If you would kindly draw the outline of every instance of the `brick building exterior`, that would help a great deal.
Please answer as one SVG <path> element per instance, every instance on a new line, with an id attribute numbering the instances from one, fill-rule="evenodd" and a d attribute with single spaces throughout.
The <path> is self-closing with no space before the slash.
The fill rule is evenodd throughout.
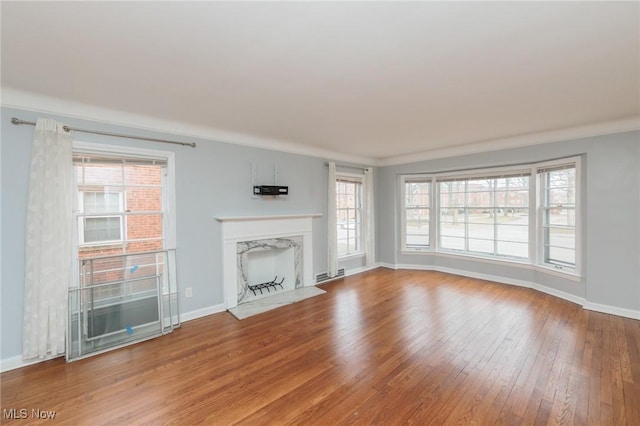
<path id="1" fill-rule="evenodd" d="M 86 284 L 116 283 L 138 277 L 154 275 L 157 267 L 155 255 L 118 256 L 162 250 L 164 233 L 163 226 L 163 166 L 122 162 L 113 164 L 99 161 L 78 163 L 76 160 L 76 176 L 78 184 L 78 251 L 80 280 Z M 105 297 L 121 293 L 120 284 L 114 284 L 114 288 L 102 288 L 99 295 Z M 151 283 L 141 282 L 133 285 L 133 290 L 147 288 Z M 81 262 L 92 258 L 93 261 Z M 108 225 L 110 229 L 101 229 Z"/>

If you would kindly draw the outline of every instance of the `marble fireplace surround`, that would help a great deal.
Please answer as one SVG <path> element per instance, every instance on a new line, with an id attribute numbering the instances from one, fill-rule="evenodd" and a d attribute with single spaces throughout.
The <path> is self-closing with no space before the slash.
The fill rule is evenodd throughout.
<path id="1" fill-rule="evenodd" d="M 251 284 L 258 284 L 258 282 L 249 282 L 250 277 L 249 270 L 249 254 L 259 252 L 268 252 L 273 253 L 268 259 L 275 259 L 279 257 L 275 252 L 286 249 L 293 249 L 293 254 L 292 259 L 286 258 L 287 260 L 283 263 L 289 263 L 289 267 L 293 268 L 293 274 L 288 276 L 278 275 L 274 275 L 278 280 L 284 277 L 286 282 L 282 283 L 283 289 L 289 290 L 303 287 L 303 274 L 304 270 L 303 261 L 303 242 L 301 236 L 284 238 L 274 238 L 246 241 L 237 243 L 237 252 L 238 304 L 246 302 L 252 293 L 248 286 Z M 259 280 L 262 282 L 266 282 L 275 277 L 269 274 L 269 279 Z M 269 294 L 272 292 L 265 290 L 265 293 Z"/>
<path id="2" fill-rule="evenodd" d="M 247 291 L 246 282 L 241 271 L 246 271 L 246 266 L 241 264 L 249 251 L 267 247 L 276 248 L 293 247 L 296 261 L 295 288 L 314 286 L 313 277 L 313 258 L 312 219 L 322 214 L 305 214 L 303 215 L 244 216 L 236 217 L 217 217 L 216 220 L 222 223 L 223 261 L 223 284 L 225 308 L 230 309 L 235 307 L 245 299 Z"/>

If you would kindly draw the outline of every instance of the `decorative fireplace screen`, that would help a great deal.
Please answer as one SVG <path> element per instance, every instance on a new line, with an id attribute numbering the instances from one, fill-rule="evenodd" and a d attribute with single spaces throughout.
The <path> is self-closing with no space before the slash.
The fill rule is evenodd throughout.
<path id="1" fill-rule="evenodd" d="M 79 287 L 69 288 L 69 320 L 66 358 L 70 361 L 168 333 L 180 325 L 179 316 L 175 249 L 150 252 L 100 257 L 80 260 Z"/>

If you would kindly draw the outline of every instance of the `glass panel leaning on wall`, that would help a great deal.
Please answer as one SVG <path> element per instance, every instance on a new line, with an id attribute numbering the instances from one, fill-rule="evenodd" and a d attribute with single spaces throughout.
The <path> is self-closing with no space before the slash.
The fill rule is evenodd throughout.
<path id="1" fill-rule="evenodd" d="M 69 330 L 67 354 L 67 360 L 75 360 L 89 355 L 161 335 L 171 331 L 179 325 L 178 303 L 177 299 L 175 250 L 165 250 L 154 252 L 108 256 L 80 260 L 80 285 L 69 289 Z"/>

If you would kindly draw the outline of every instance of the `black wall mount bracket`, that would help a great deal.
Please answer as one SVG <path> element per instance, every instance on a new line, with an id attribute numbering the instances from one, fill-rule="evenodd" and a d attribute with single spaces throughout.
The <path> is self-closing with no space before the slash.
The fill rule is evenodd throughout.
<path id="1" fill-rule="evenodd" d="M 266 185 L 253 185 L 253 194 L 258 195 L 267 196 L 271 196 L 288 195 L 288 186 Z"/>

